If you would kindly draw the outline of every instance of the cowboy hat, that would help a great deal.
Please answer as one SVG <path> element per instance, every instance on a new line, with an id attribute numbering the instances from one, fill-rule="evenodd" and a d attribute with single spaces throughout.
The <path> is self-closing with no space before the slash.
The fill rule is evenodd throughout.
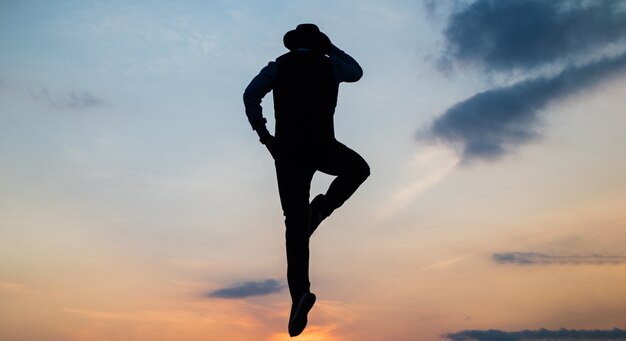
<path id="1" fill-rule="evenodd" d="M 305 23 L 297 26 L 296 29 L 289 31 L 284 35 L 283 40 L 284 46 L 291 51 L 299 48 L 306 48 L 314 50 L 325 51 L 330 47 L 330 39 L 323 33 L 319 29 L 315 24 Z"/>

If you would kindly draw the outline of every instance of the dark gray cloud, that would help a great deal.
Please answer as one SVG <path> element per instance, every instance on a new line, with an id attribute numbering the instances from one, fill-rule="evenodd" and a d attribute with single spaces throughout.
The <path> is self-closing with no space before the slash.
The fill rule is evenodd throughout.
<path id="1" fill-rule="evenodd" d="M 493 261 L 500 264 L 534 265 L 564 264 L 568 265 L 585 264 L 596 264 L 600 265 L 605 264 L 626 264 L 626 257 L 622 256 L 611 256 L 592 254 L 594 255 L 573 255 L 557 256 L 531 252 L 507 252 L 505 253 L 494 253 L 492 256 Z"/>
<path id="2" fill-rule="evenodd" d="M 626 37 L 626 10 L 624 1 L 542 0 L 480 0 L 451 15 L 444 33 L 446 39 L 447 49 L 444 59 L 454 62 L 470 62 L 484 66 L 487 70 L 506 71 L 513 69 L 530 69 L 547 63 L 560 61 L 608 47 L 624 41 Z"/>
<path id="3" fill-rule="evenodd" d="M 541 77 L 519 82 L 510 86 L 497 88 L 482 92 L 454 105 L 435 120 L 427 133 L 430 138 L 461 146 L 462 159 L 466 162 L 476 159 L 497 159 L 521 144 L 529 142 L 539 136 L 538 130 L 541 110 L 554 101 L 579 92 L 626 71 L 626 53 L 614 58 L 606 58 L 578 67 L 568 68 L 553 77 Z"/>
<path id="4" fill-rule="evenodd" d="M 65 102 L 66 106 L 73 109 L 78 109 L 94 107 L 103 106 L 104 102 L 98 98 L 87 92 L 81 92 L 77 93 L 71 92 Z"/>
<path id="5" fill-rule="evenodd" d="M 427 131 L 418 136 L 459 146 L 464 163 L 476 160 L 496 160 L 522 145 L 540 137 L 541 117 L 548 105 L 589 89 L 626 71 L 626 2 L 569 0 L 553 1 L 477 0 L 457 11 L 451 15 L 444 33 L 447 46 L 443 59 L 451 64 L 464 63 L 475 64 L 488 73 L 498 72 L 504 75 L 514 70 L 533 71 L 538 77 L 524 79 L 511 85 L 496 87 L 477 94 L 452 106 L 434 121 Z M 554 70 L 563 70 L 554 74 L 545 74 L 545 66 L 558 65 Z"/>
<path id="6" fill-rule="evenodd" d="M 493 330 L 467 330 L 455 333 L 444 335 L 449 339 L 455 341 L 517 341 L 562 340 L 579 340 L 583 341 L 606 340 L 626 340 L 626 331 L 617 328 L 610 330 L 570 330 L 566 329 L 554 330 L 541 329 L 537 330 L 509 331 Z"/>
<path id="7" fill-rule="evenodd" d="M 222 298 L 234 299 L 266 295 L 281 291 L 284 287 L 278 280 L 271 279 L 260 281 L 251 281 L 233 284 L 232 286 L 216 290 L 208 294 L 209 297 Z"/>
<path id="8" fill-rule="evenodd" d="M 41 86 L 36 90 L 30 91 L 31 96 L 36 100 L 44 103 L 53 108 L 60 109 L 68 109 L 73 110 L 88 109 L 90 108 L 106 106 L 106 103 L 102 100 L 87 92 L 71 92 L 65 96 L 56 95 L 52 95 L 46 87 Z"/>

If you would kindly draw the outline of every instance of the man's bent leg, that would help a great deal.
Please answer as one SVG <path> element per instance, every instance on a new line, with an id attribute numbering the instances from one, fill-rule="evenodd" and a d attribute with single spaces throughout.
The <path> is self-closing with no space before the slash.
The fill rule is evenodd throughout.
<path id="1" fill-rule="evenodd" d="M 287 262 L 288 266 L 287 273 L 288 284 L 293 303 L 297 302 L 303 294 L 310 291 L 309 272 L 309 242 L 308 223 L 309 195 L 310 185 L 314 170 L 299 164 L 290 162 L 282 162 L 276 161 L 276 168 L 281 204 L 285 218 Z"/>
<path id="2" fill-rule="evenodd" d="M 319 170 L 328 174 L 337 176 L 333 181 L 321 201 L 320 205 L 324 215 L 328 216 L 336 209 L 343 205 L 344 203 L 370 175 L 370 168 L 366 161 L 357 153 L 336 140 L 333 144 L 329 144 L 326 148 L 320 150 L 319 160 L 317 164 Z"/>

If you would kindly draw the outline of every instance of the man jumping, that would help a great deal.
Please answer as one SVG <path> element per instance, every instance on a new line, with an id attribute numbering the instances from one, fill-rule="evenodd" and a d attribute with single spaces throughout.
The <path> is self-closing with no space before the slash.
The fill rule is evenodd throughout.
<path id="1" fill-rule="evenodd" d="M 279 193 L 286 226 L 287 276 L 292 305 L 288 327 L 289 333 L 292 337 L 300 334 L 306 326 L 308 313 L 315 303 L 316 296 L 310 292 L 309 271 L 309 239 L 320 223 L 351 196 L 370 174 L 369 166 L 360 155 L 335 139 L 333 117 L 337 101 L 339 82 L 357 82 L 364 72 L 354 59 L 331 43 L 328 37 L 314 24 L 302 24 L 284 35 L 283 44 L 290 51 L 271 62 L 253 79 L 245 90 L 243 98 L 249 122 L 271 154 L 275 162 Z M 325 194 L 319 194 L 309 203 L 311 181 L 316 170 L 336 177 Z M 273 90 L 275 121 L 275 137 L 266 129 L 266 120 L 263 116 L 261 102 L 264 96 Z"/>

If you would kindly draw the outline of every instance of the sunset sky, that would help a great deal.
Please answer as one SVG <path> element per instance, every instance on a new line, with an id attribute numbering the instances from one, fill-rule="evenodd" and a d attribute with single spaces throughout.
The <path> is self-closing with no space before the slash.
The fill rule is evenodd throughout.
<path id="1" fill-rule="evenodd" d="M 282 44 L 283 34 L 303 22 L 313 22 L 365 69 L 360 82 L 341 85 L 335 118 L 336 136 L 367 159 L 373 173 L 352 199 L 322 224 L 311 241 L 311 283 L 318 300 L 309 317 L 309 325 L 297 341 L 471 340 L 510 340 L 488 338 L 486 330 L 501 331 L 504 338 L 522 330 L 554 332 L 541 340 L 561 340 L 566 329 L 578 333 L 601 331 L 587 340 L 607 339 L 603 331 L 626 335 L 626 236 L 626 1 L 480 1 L 419 1 L 401 0 L 243 1 L 0 0 L 0 340 L 286 340 L 290 301 L 287 289 L 283 223 L 272 159 L 246 121 L 242 99 L 243 90 L 262 67 L 287 51 Z M 314 179 L 311 195 L 325 191 L 332 178 L 319 172 Z M 272 99 L 263 100 L 264 113 L 273 131 Z"/>

